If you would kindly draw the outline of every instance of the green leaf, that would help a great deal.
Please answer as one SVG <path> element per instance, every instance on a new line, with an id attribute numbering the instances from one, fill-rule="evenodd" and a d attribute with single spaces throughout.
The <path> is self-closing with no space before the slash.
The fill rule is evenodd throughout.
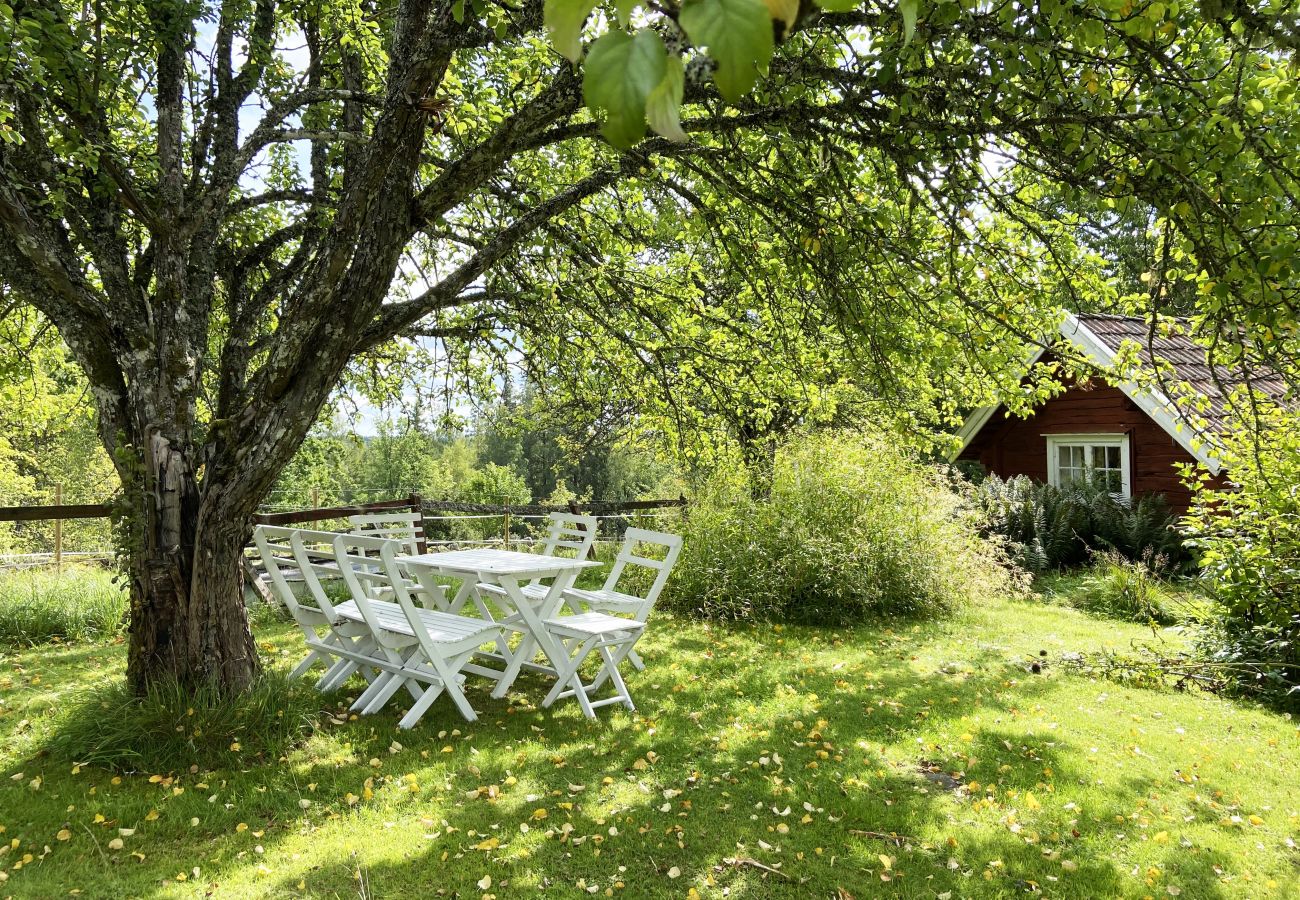
<path id="1" fill-rule="evenodd" d="M 680 13 L 679 22 L 695 45 L 707 47 L 709 54 L 716 63 L 715 81 L 723 97 L 734 102 L 752 88 L 760 71 L 765 70 L 774 50 L 773 29 L 770 15 L 764 0 L 687 0 Z"/>
<path id="2" fill-rule="evenodd" d="M 904 28 L 904 46 L 908 45 L 913 38 L 918 14 L 919 0 L 899 0 L 899 8 L 902 15 Z"/>
<path id="3" fill-rule="evenodd" d="M 820 8 L 828 12 L 845 12 L 850 11 L 858 7 L 860 0 L 816 0 L 816 5 Z"/>
<path id="4" fill-rule="evenodd" d="M 669 56 L 666 61 L 666 67 L 664 77 L 648 96 L 646 107 L 646 116 L 650 126 L 655 132 L 671 140 L 682 142 L 687 141 L 687 136 L 680 126 L 679 113 L 684 87 L 684 68 L 681 58 L 676 56 Z"/>
<path id="5" fill-rule="evenodd" d="M 647 100 L 651 93 L 664 79 L 667 66 L 667 54 L 661 38 L 653 31 L 642 28 L 634 37 L 621 30 L 612 30 L 604 34 L 592 45 L 584 70 L 584 98 L 589 108 L 603 110 L 607 116 L 602 132 L 613 145 L 624 148 L 632 146 L 645 134 Z"/>
<path id="6" fill-rule="evenodd" d="M 557 51 L 573 62 L 579 61 L 582 55 L 581 40 L 581 33 L 586 20 L 596 5 L 596 0 L 545 0 L 543 10 L 544 24 L 553 45 Z"/>

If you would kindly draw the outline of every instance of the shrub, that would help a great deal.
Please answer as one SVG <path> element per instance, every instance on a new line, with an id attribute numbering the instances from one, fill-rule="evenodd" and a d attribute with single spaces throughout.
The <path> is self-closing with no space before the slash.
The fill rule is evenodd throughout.
<path id="1" fill-rule="evenodd" d="M 1221 456 L 1233 482 L 1234 490 L 1217 490 L 1203 478 L 1188 517 L 1189 542 L 1214 589 L 1217 615 L 1214 629 L 1203 647 L 1212 659 L 1239 673 L 1239 684 L 1244 690 L 1268 696 L 1300 709 L 1300 414 L 1275 411 L 1262 411 L 1260 421 L 1232 429 L 1225 436 L 1227 444 Z"/>
<path id="2" fill-rule="evenodd" d="M 1005 481 L 994 475 L 981 482 L 975 495 L 987 519 L 987 529 L 1011 542 L 1014 559 L 1029 571 L 1041 572 L 1086 564 L 1095 551 L 1111 551 L 1132 562 L 1160 559 L 1163 570 L 1178 569 L 1190 559 L 1166 502 L 1160 495 L 1145 495 L 1135 499 L 1117 498 L 1102 487 L 1080 482 L 1061 489 L 1019 475 Z"/>
<path id="3" fill-rule="evenodd" d="M 114 580 L 113 574 L 103 569 L 80 567 L 59 574 L 44 569 L 0 574 L 0 641 L 18 644 L 33 644 L 55 639 L 72 640 L 100 639 L 118 634 L 124 627 L 129 601 L 127 594 Z"/>
<path id="4" fill-rule="evenodd" d="M 233 767 L 246 764 L 257 758 L 273 761 L 307 738 L 317 726 L 322 706 L 321 696 L 305 682 L 292 682 L 278 673 L 266 672 L 245 691 L 227 696 L 207 687 L 185 688 L 174 682 L 156 684 L 145 697 L 134 696 L 122 680 L 88 689 L 70 700 L 67 711 L 54 729 L 48 750 L 62 760 L 126 771 L 169 772 L 196 765 L 202 768 Z"/>
<path id="5" fill-rule="evenodd" d="M 838 625 L 877 615 L 931 616 L 944 613 L 964 602 L 1018 589 L 1015 573 L 1003 563 L 996 547 L 978 536 L 971 509 L 940 476 L 877 437 L 824 435 L 793 441 L 777 454 L 769 498 L 754 499 L 741 479 L 720 477 L 692 503 L 684 530 L 684 552 L 664 602 L 705 617 Z"/>

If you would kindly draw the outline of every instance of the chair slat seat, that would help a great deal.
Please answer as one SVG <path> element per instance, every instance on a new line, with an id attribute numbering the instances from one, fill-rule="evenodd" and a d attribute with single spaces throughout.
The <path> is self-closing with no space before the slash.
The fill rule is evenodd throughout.
<path id="1" fill-rule="evenodd" d="M 615 636 L 624 637 L 640 631 L 645 627 L 643 622 L 599 612 L 587 612 L 580 614 L 549 619 L 545 623 L 550 630 L 558 634 L 570 634 L 576 636 Z"/>
<path id="2" fill-rule="evenodd" d="M 496 632 L 496 625 L 490 621 L 425 609 L 416 609 L 418 617 L 430 639 L 435 643 L 457 643 L 479 635 L 490 635 Z M 415 637 L 415 630 L 399 604 L 380 600 L 370 600 L 369 605 L 380 625 L 384 630 Z M 353 599 L 335 606 L 335 611 L 341 619 L 364 622 L 366 618 Z"/>

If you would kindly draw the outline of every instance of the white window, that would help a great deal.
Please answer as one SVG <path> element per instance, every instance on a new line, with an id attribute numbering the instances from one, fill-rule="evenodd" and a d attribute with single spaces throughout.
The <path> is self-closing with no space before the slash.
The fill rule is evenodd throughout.
<path id="1" fill-rule="evenodd" d="M 1080 481 L 1091 481 L 1115 494 L 1126 498 L 1131 496 L 1131 475 L 1128 434 L 1064 434 L 1060 435 L 1046 435 L 1048 463 L 1048 481 L 1061 488 Z"/>

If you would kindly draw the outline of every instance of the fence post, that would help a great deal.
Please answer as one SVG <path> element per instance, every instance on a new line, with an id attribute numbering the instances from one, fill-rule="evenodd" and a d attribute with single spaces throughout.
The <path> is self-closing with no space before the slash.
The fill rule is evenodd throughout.
<path id="1" fill-rule="evenodd" d="M 503 545 L 506 550 L 510 550 L 510 509 L 508 505 L 503 504 L 504 508 L 503 521 Z"/>
<path id="2" fill-rule="evenodd" d="M 576 516 L 581 514 L 581 510 L 576 500 L 569 500 L 567 505 L 570 513 Z M 584 558 L 595 558 L 595 546 L 594 542 L 586 549 Z M 581 526 L 584 531 L 587 529 L 585 524 Z M 597 531 L 600 529 L 597 526 Z"/>
<path id="3" fill-rule="evenodd" d="M 313 509 L 320 509 L 319 492 L 319 485 L 313 485 L 311 489 L 311 505 Z"/>
<path id="4" fill-rule="evenodd" d="M 418 493 L 412 493 L 409 497 L 409 501 L 412 512 L 416 513 L 420 518 L 416 532 L 417 538 L 417 552 L 422 555 L 428 551 L 427 541 L 428 537 L 425 531 L 424 525 L 423 506 L 422 496 Z"/>
<path id="5" fill-rule="evenodd" d="M 54 550 L 56 574 L 61 574 L 62 554 L 62 519 L 55 519 L 54 530 Z M 61 506 L 63 499 L 63 486 L 61 482 L 55 483 L 55 506 Z"/>

